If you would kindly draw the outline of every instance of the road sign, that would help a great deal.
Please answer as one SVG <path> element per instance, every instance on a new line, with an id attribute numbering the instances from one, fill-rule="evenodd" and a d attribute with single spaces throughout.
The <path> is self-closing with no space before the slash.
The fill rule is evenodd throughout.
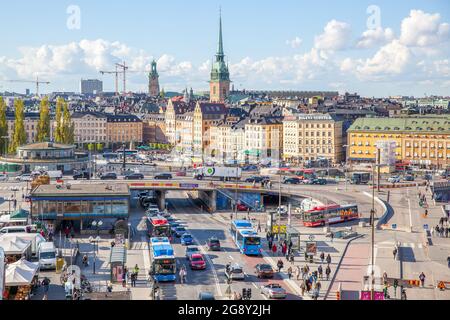
<path id="1" fill-rule="evenodd" d="M 445 282 L 443 281 L 439 281 L 437 287 L 438 288 L 441 290 L 445 290 L 446 288 Z"/>
<path id="2" fill-rule="evenodd" d="M 424 230 L 428 230 L 429 229 L 429 225 L 428 224 L 424 224 L 423 227 Z"/>
<path id="3" fill-rule="evenodd" d="M 398 286 L 402 286 L 408 288 L 416 287 L 420 286 L 420 280 L 414 280 L 402 279 L 390 278 L 386 278 L 386 281 L 388 285 L 394 286 L 394 288 Z"/>
<path id="4" fill-rule="evenodd" d="M 315 239 L 314 235 L 309 235 L 309 240 L 312 241 Z"/>
<path id="5" fill-rule="evenodd" d="M 392 224 L 391 228 L 392 226 L 392 229 L 397 229 L 397 224 Z"/>
<path id="6" fill-rule="evenodd" d="M 278 226 L 279 225 L 273 225 L 272 228 L 272 234 L 286 234 L 286 225 L 282 225 Z"/>
<path id="7" fill-rule="evenodd" d="M 317 252 L 317 243 L 315 242 L 307 242 L 306 245 L 306 252 L 311 255 L 315 255 Z"/>

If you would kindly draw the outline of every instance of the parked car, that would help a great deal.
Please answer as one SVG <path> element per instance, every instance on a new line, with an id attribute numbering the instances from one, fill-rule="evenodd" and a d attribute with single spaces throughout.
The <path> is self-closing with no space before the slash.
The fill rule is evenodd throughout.
<path id="1" fill-rule="evenodd" d="M 74 174 L 73 177 L 74 180 L 83 179 L 89 180 L 93 175 L 93 173 L 90 174 L 88 171 L 82 171 L 84 172 L 79 172 Z"/>
<path id="2" fill-rule="evenodd" d="M 281 285 L 275 283 L 271 283 L 269 284 L 261 287 L 261 294 L 262 294 L 269 298 L 278 298 L 282 299 L 286 298 L 287 294 L 287 293 L 285 289 L 281 287 Z"/>
<path id="3" fill-rule="evenodd" d="M 187 246 L 185 252 L 186 259 L 190 260 L 190 256 L 195 253 L 199 253 L 200 252 L 197 246 Z"/>
<path id="4" fill-rule="evenodd" d="M 198 300 L 215 300 L 215 297 L 213 293 L 209 292 L 200 292 L 198 296 Z"/>
<path id="5" fill-rule="evenodd" d="M 125 176 L 124 175 L 124 179 L 131 180 L 140 180 L 144 179 L 144 175 L 141 173 L 133 173 L 129 174 Z"/>
<path id="6" fill-rule="evenodd" d="M 106 173 L 101 175 L 100 179 L 103 180 L 116 180 L 117 178 L 117 174 L 112 172 L 108 173 Z"/>
<path id="7" fill-rule="evenodd" d="M 189 262 L 191 270 L 202 270 L 206 269 L 206 262 L 202 254 L 195 253 L 190 256 L 190 260 Z"/>
<path id="8" fill-rule="evenodd" d="M 180 171 L 176 173 L 176 176 L 186 176 L 186 171 Z"/>
<path id="9" fill-rule="evenodd" d="M 414 181 L 415 180 L 414 175 L 406 175 L 404 179 L 406 181 Z"/>
<path id="10" fill-rule="evenodd" d="M 264 181 L 264 178 L 260 176 L 252 176 L 247 178 L 246 177 L 245 182 L 250 183 L 254 183 L 252 182 L 258 183 L 262 183 L 260 182 Z"/>
<path id="11" fill-rule="evenodd" d="M 254 171 L 258 170 L 258 167 L 255 165 L 246 165 L 248 166 L 244 166 L 242 169 L 242 171 Z"/>
<path id="12" fill-rule="evenodd" d="M 208 248 L 209 250 L 214 251 L 220 251 L 221 249 L 221 247 L 219 239 L 215 237 L 210 237 L 207 242 Z"/>
<path id="13" fill-rule="evenodd" d="M 0 174 L 0 182 L 4 182 L 8 181 L 8 176 L 5 174 Z"/>
<path id="14" fill-rule="evenodd" d="M 285 184 L 298 184 L 302 183 L 302 180 L 298 178 L 294 177 L 290 178 L 285 178 L 283 182 Z"/>
<path id="15" fill-rule="evenodd" d="M 28 182 L 26 181 L 30 182 L 32 181 L 32 177 L 31 174 L 23 174 L 21 175 L 16 177 L 15 180 L 17 181 Z"/>
<path id="16" fill-rule="evenodd" d="M 388 181 L 390 183 L 399 183 L 401 180 L 402 179 L 398 176 L 393 176 L 389 178 Z"/>
<path id="17" fill-rule="evenodd" d="M 181 244 L 184 245 L 189 245 L 193 244 L 194 240 L 191 234 L 187 233 L 185 233 L 181 235 Z"/>
<path id="18" fill-rule="evenodd" d="M 154 179 L 159 180 L 167 180 L 172 179 L 172 174 L 168 173 L 162 173 L 157 175 L 156 176 L 155 174 Z"/>
<path id="19" fill-rule="evenodd" d="M 257 264 L 255 267 L 255 272 L 258 278 L 273 278 L 274 274 L 274 271 L 270 264 Z"/>
<path id="20" fill-rule="evenodd" d="M 248 207 L 244 204 L 238 204 L 237 206 L 237 210 L 240 211 L 247 211 L 248 209 Z"/>
<path id="21" fill-rule="evenodd" d="M 175 227 L 175 228 L 174 232 L 176 237 L 179 238 L 185 233 L 188 231 L 185 228 L 185 227 L 178 225 L 180 226 Z"/>
<path id="22" fill-rule="evenodd" d="M 244 274 L 242 266 L 236 263 L 235 263 L 225 269 L 225 275 L 228 279 L 235 280 L 244 280 L 245 278 L 245 274 Z"/>

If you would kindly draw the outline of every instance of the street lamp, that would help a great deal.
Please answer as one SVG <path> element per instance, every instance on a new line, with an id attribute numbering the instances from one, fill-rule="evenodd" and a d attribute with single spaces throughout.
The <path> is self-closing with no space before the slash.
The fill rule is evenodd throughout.
<path id="1" fill-rule="evenodd" d="M 95 274 L 96 264 L 96 244 L 98 249 L 98 242 L 100 241 L 100 237 L 98 235 L 96 238 L 90 237 L 89 237 L 89 242 L 94 244 L 94 253 L 93 270 L 93 274 Z"/>
<path id="2" fill-rule="evenodd" d="M 348 153 L 348 149 L 349 145 L 343 145 L 343 148 L 345 148 L 345 162 L 343 162 L 344 171 L 345 187 L 345 191 L 347 191 L 347 175 L 346 166 L 346 162 L 348 158 L 347 153 Z"/>
<path id="3" fill-rule="evenodd" d="M 130 239 L 131 227 L 131 223 L 128 223 L 128 248 L 130 248 Z"/>

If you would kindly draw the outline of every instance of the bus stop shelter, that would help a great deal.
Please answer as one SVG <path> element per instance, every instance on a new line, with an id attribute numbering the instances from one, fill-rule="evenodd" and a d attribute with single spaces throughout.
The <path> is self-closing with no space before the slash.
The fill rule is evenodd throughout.
<path id="1" fill-rule="evenodd" d="M 126 250 L 124 246 L 120 246 L 116 245 L 116 246 L 112 247 L 110 255 L 111 280 L 112 283 L 122 282 L 124 270 L 126 263 Z"/>
<path id="2" fill-rule="evenodd" d="M 291 240 L 293 245 L 292 248 L 293 250 L 297 250 L 300 251 L 300 233 L 297 229 L 293 228 L 295 227 L 287 226 L 286 231 L 286 239 L 288 243 L 289 243 Z"/>

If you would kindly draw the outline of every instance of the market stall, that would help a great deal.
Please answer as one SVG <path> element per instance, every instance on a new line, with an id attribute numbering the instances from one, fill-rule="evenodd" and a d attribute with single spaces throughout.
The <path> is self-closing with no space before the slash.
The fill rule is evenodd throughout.
<path id="1" fill-rule="evenodd" d="M 2 247 L 8 264 L 13 263 L 19 260 L 23 257 L 27 259 L 30 259 L 32 255 L 32 241 L 19 238 L 19 237 L 15 238 L 3 237 L 0 240 L 0 247 Z"/>
<path id="2" fill-rule="evenodd" d="M 31 291 L 33 286 L 37 284 L 38 280 L 37 271 L 39 267 L 37 263 L 33 263 L 28 261 L 24 259 L 20 259 L 19 261 L 6 265 L 5 276 L 5 289 L 3 293 L 3 298 L 10 300 L 29 300 Z"/>

